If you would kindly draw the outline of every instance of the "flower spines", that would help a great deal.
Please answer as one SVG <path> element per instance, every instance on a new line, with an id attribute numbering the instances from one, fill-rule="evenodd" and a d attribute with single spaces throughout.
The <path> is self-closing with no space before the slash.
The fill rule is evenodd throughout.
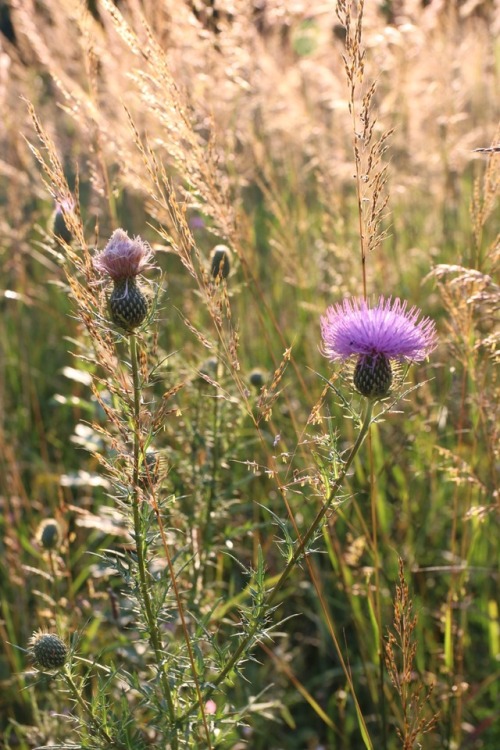
<path id="1" fill-rule="evenodd" d="M 109 299 L 109 309 L 112 321 L 116 325 L 128 331 L 135 329 L 143 322 L 147 315 L 149 307 L 148 302 L 145 296 L 138 286 L 134 278 L 125 278 L 115 282 L 113 291 Z"/>
<path id="2" fill-rule="evenodd" d="M 125 279 L 132 278 L 152 267 L 151 262 L 153 255 L 151 247 L 139 237 L 131 239 L 123 229 L 117 229 L 113 233 L 104 250 L 95 256 L 93 262 L 94 266 L 101 274 L 108 275 L 116 282 Z"/>

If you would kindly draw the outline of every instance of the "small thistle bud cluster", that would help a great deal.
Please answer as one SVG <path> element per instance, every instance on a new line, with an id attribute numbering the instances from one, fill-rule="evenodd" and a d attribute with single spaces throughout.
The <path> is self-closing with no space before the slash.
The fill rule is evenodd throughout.
<path id="1" fill-rule="evenodd" d="M 45 550 L 50 551 L 55 549 L 61 544 L 61 530 L 58 522 L 54 519 L 47 519 L 42 521 L 38 527 L 36 534 L 36 538 L 39 543 Z"/>
<path id="2" fill-rule="evenodd" d="M 231 264 L 231 251 L 226 245 L 220 244 L 214 247 L 211 253 L 210 259 L 211 263 L 211 274 L 213 279 L 216 280 L 226 279 L 229 275 Z"/>
<path id="3" fill-rule="evenodd" d="M 142 324 L 148 314 L 149 306 L 148 300 L 138 285 L 136 277 L 143 271 L 151 267 L 152 251 L 149 245 L 139 237 L 131 239 L 123 229 L 117 229 L 112 235 L 104 250 L 96 255 L 93 262 L 96 270 L 102 274 L 110 276 L 114 283 L 114 288 L 109 300 L 109 311 L 112 322 L 117 326 L 130 332 Z"/>
<path id="4" fill-rule="evenodd" d="M 62 668 L 66 662 L 68 651 L 67 646 L 59 636 L 55 634 L 39 631 L 34 633 L 29 643 L 29 652 L 34 663 L 37 667 L 48 670 L 53 670 Z"/>

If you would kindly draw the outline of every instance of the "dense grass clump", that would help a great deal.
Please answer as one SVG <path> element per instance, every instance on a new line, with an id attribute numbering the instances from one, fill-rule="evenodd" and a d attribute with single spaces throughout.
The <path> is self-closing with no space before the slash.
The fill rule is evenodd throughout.
<path id="1" fill-rule="evenodd" d="M 494 3 L 484 2 L 251 2 L 15 0 L 1 12 L 0 91 L 5 115 L 0 128 L 1 288 L 0 345 L 0 749 L 56 748 L 315 750 L 500 748 L 498 716 L 498 329 L 499 50 Z"/>

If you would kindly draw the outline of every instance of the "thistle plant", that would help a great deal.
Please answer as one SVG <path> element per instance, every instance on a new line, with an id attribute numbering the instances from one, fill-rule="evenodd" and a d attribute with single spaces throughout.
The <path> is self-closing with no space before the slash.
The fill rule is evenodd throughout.
<path id="1" fill-rule="evenodd" d="M 211 253 L 210 259 L 211 265 L 211 274 L 214 280 L 226 279 L 229 274 L 231 266 L 231 251 L 226 245 L 220 244 L 214 247 Z"/>
<path id="2" fill-rule="evenodd" d="M 307 118 L 334 114 L 341 134 L 343 111 L 351 111 L 356 186 L 353 190 L 351 163 L 328 150 L 332 127 L 291 127 L 292 114 L 271 123 L 270 98 L 263 88 L 253 101 L 246 59 L 226 57 L 232 40 L 256 40 L 249 13 L 228 21 L 215 57 L 205 31 L 199 36 L 201 55 L 183 59 L 174 77 L 169 66 L 197 29 L 186 2 L 169 34 L 169 60 L 159 36 L 138 7 L 102 0 L 100 11 L 113 44 L 96 46 L 100 79 L 92 100 L 94 61 L 89 51 L 89 85 L 77 87 L 70 75 L 59 79 L 82 122 L 96 129 L 96 155 L 92 177 L 104 198 L 82 207 L 84 216 L 94 210 L 109 240 L 101 252 L 88 250 L 89 223 L 82 221 L 78 199 L 72 203 L 54 150 L 38 125 L 49 188 L 72 228 L 72 244 L 57 231 L 79 329 L 70 336 L 92 388 L 91 398 L 74 399 L 94 440 L 88 462 L 104 474 L 102 486 L 83 498 L 96 529 L 108 515 L 119 519 L 120 534 L 99 537 L 83 554 L 89 566 L 59 578 L 57 590 L 69 589 L 54 606 L 48 598 L 40 615 L 69 642 L 69 631 L 80 630 L 82 648 L 58 669 L 57 680 L 65 680 L 64 710 L 72 699 L 82 748 L 207 748 L 336 746 L 393 749 L 400 712 L 386 677 L 397 680 L 398 658 L 376 673 L 388 616 L 386 591 L 394 570 L 394 548 L 408 549 L 401 527 L 413 520 L 403 475 L 422 482 L 436 469 L 415 451 L 402 462 L 397 455 L 418 432 L 386 418 L 400 396 L 406 367 L 429 356 L 436 346 L 436 325 L 408 302 L 366 294 L 379 283 L 369 263 L 385 238 L 386 174 L 382 161 L 390 129 L 379 130 L 371 113 L 380 95 L 363 77 L 367 62 L 362 44 L 363 3 L 338 3 L 338 17 L 347 35 L 344 61 L 349 82 L 348 100 L 339 104 L 339 54 L 301 60 L 300 87 L 308 106 L 296 106 L 292 89 L 287 103 Z M 235 82 L 239 88 L 238 149 L 213 128 L 202 101 L 207 60 L 214 64 L 225 94 L 214 101 L 214 120 L 228 123 Z M 270 39 L 297 57 L 291 40 L 302 22 L 283 6 L 283 20 L 264 9 Z M 165 302 L 165 321 L 150 300 L 147 272 L 161 264 L 178 276 Z M 147 241 L 120 229 L 121 188 L 145 203 L 126 219 L 131 232 L 156 231 L 164 246 L 157 258 Z M 129 72 L 125 119 L 99 97 L 109 76 L 119 92 L 122 70 Z M 340 390 L 332 379 L 317 375 L 320 331 L 323 355 L 347 375 L 347 388 Z M 327 207 L 316 200 L 330 183 L 342 209 L 329 225 Z M 329 38 L 335 13 L 321 8 L 318 44 Z M 55 516 L 72 522 L 78 502 L 71 497 Z M 420 418 L 430 420 L 434 402 L 428 382 L 422 389 L 429 411 L 421 410 Z M 126 165 L 114 182 L 107 148 Z M 197 63 L 202 71 L 191 100 L 183 101 Z M 352 236 L 361 243 L 361 269 L 353 270 Z M 320 729 L 303 722 L 299 693 Z M 55 536 L 36 536 L 46 559 Z M 69 523 L 63 551 L 70 559 L 74 535 Z M 303 154 L 308 166 L 286 162 L 287 153 Z M 149 231 L 133 219 L 150 211 Z M 321 99 L 311 80 L 320 64 Z M 358 278 L 357 297 L 344 297 Z M 82 617 L 77 585 L 88 608 Z M 326 299 L 337 301 L 320 318 Z M 259 130 L 273 124 L 265 140 Z M 421 649 L 416 623 L 413 642 Z M 58 741 L 74 742 L 74 732 Z M 365 509 L 369 492 L 372 516 Z"/>
<path id="3" fill-rule="evenodd" d="M 61 544 L 61 530 L 58 522 L 54 519 L 46 519 L 39 524 L 36 533 L 37 540 L 43 549 L 47 551 L 53 551 Z"/>

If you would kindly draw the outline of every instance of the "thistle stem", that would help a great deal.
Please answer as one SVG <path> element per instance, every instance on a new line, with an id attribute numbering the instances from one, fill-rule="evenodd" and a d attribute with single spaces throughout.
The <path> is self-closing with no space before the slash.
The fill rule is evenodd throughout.
<path id="1" fill-rule="evenodd" d="M 275 600 L 278 593 L 283 587 L 324 518 L 344 481 L 347 474 L 369 430 L 371 422 L 374 401 L 367 399 L 367 407 L 363 423 L 358 436 L 348 456 L 341 472 L 330 489 L 326 499 L 306 533 L 300 540 L 294 552 L 261 608 L 261 612 L 265 614 L 270 608 Z M 211 695 L 215 687 L 223 681 L 233 669 L 250 645 L 255 636 L 261 621 L 258 617 L 247 634 L 220 673 L 212 680 L 205 697 Z M 185 718 L 194 708 L 196 704 L 192 704 L 181 718 Z"/>
<path id="2" fill-rule="evenodd" d="M 175 729 L 176 723 L 176 714 L 172 694 L 164 664 L 164 650 L 156 618 L 153 613 L 148 578 L 148 573 L 145 556 L 145 542 L 140 515 L 140 498 L 138 490 L 140 457 L 140 440 L 141 434 L 140 415 L 141 390 L 137 352 L 137 342 L 135 334 L 131 333 L 129 337 L 130 351 L 130 359 L 133 379 L 134 419 L 132 506 L 139 578 L 139 585 L 144 614 L 147 622 L 151 646 L 153 649 L 160 674 L 162 689 L 167 705 L 170 721 L 174 731 L 172 739 L 172 750 L 178 750 L 178 741 Z"/>
<path id="3" fill-rule="evenodd" d="M 100 720 L 96 717 L 91 708 L 82 697 L 81 693 L 69 672 L 66 668 L 61 674 L 67 684 L 74 699 L 86 717 L 89 726 L 94 731 L 111 747 L 118 750 L 125 750 L 125 746 L 112 738 L 104 728 Z"/>

